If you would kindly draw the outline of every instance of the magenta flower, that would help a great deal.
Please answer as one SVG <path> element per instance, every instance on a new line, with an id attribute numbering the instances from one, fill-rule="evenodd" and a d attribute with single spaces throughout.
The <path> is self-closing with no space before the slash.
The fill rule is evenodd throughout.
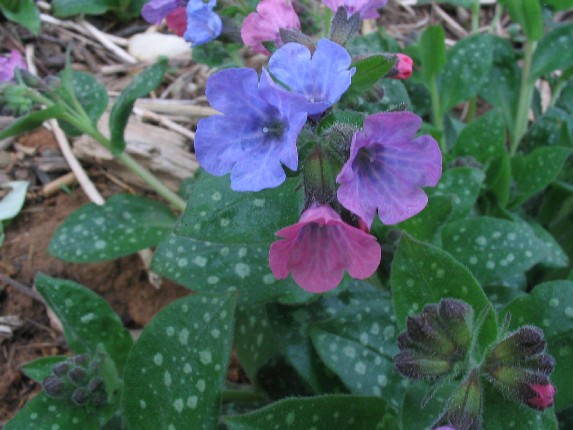
<path id="1" fill-rule="evenodd" d="M 371 19 L 379 17 L 377 9 L 384 7 L 387 3 L 387 0 L 323 0 L 324 4 L 335 13 L 339 7 L 344 7 L 348 17 L 358 13 L 361 19 Z"/>
<path id="2" fill-rule="evenodd" d="M 262 42 L 274 42 L 276 46 L 280 46 L 282 42 L 279 31 L 281 29 L 300 29 L 300 22 L 296 13 L 290 0 L 261 0 L 256 9 L 258 11 L 249 14 L 244 20 L 241 29 L 241 38 L 246 45 L 252 48 L 254 52 L 268 55 L 272 54 L 262 45 Z"/>
<path id="3" fill-rule="evenodd" d="M 143 6 L 142 13 L 143 18 L 148 22 L 152 24 L 157 24 L 159 23 L 172 12 L 179 8 L 184 8 L 186 3 L 182 0 L 151 0 Z"/>
<path id="4" fill-rule="evenodd" d="M 8 54 L 0 56 L 0 82 L 6 82 L 11 81 L 14 77 L 14 72 L 16 68 L 18 68 L 26 70 L 27 68 L 26 64 L 20 53 L 16 50 L 13 50 Z"/>
<path id="5" fill-rule="evenodd" d="M 390 112 L 371 115 L 365 119 L 363 131 L 355 133 L 352 140 L 349 159 L 344 165 L 336 180 L 340 185 L 337 194 L 339 202 L 346 208 L 360 217 L 370 226 L 377 211 L 383 224 L 396 224 L 409 218 L 421 211 L 426 206 L 428 199 L 421 187 L 436 185 L 441 177 L 442 167 L 442 156 L 437 142 L 429 134 L 415 138 L 415 134 L 422 122 L 421 118 L 411 112 Z"/>
<path id="6" fill-rule="evenodd" d="M 341 281 L 345 270 L 353 277 L 359 279 L 364 279 L 372 275 L 376 270 L 380 262 L 381 254 L 381 247 L 373 236 L 344 222 L 336 211 L 326 205 L 311 207 L 303 212 L 299 222 L 278 231 L 275 235 L 284 238 L 273 243 L 270 248 L 269 261 L 272 272 L 277 279 L 287 278 L 289 271 L 297 284 L 307 291 L 314 293 L 319 293 L 335 289 Z"/>
<path id="7" fill-rule="evenodd" d="M 534 408 L 542 411 L 549 407 L 553 405 L 554 400 L 555 388 L 552 384 L 548 383 L 543 385 L 530 384 L 529 387 L 534 393 L 534 397 L 527 400 L 528 405 Z"/>

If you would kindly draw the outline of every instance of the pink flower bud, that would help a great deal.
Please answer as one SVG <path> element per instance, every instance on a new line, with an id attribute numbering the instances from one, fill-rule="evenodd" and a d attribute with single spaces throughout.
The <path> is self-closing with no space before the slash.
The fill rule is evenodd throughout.
<path id="1" fill-rule="evenodd" d="M 549 407 L 553 405 L 554 399 L 554 395 L 556 391 L 552 384 L 548 383 L 543 385 L 530 384 L 529 387 L 535 392 L 536 396 L 531 398 L 527 400 L 528 405 L 536 409 L 540 410 L 544 410 Z"/>
<path id="2" fill-rule="evenodd" d="M 398 70 L 398 73 L 391 78 L 395 79 L 408 79 L 412 75 L 413 59 L 406 55 L 401 53 L 396 54 L 397 59 L 396 63 L 394 67 Z"/>

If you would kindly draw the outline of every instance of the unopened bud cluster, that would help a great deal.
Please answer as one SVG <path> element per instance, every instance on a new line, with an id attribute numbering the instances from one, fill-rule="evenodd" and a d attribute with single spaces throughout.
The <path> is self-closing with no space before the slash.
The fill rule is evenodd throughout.
<path id="1" fill-rule="evenodd" d="M 101 405 L 107 403 L 107 394 L 104 381 L 101 375 L 101 368 L 105 355 L 101 354 L 97 354 L 91 357 L 86 354 L 82 354 L 69 358 L 62 362 L 55 364 L 52 368 L 52 374 L 44 379 L 42 383 L 42 387 L 45 393 L 52 398 L 63 399 L 69 399 L 76 405 L 81 406 L 89 404 L 96 405 Z"/>
<path id="2" fill-rule="evenodd" d="M 489 379 L 502 393 L 535 409 L 544 410 L 552 405 L 555 389 L 551 383 L 549 377 L 555 366 L 555 361 L 553 357 L 546 353 L 546 344 L 542 330 L 534 326 L 523 326 L 493 346 L 486 358 L 482 369 Z"/>
<path id="3" fill-rule="evenodd" d="M 453 299 L 442 299 L 439 304 L 430 304 L 425 306 L 421 314 L 408 317 L 407 324 L 407 330 L 399 335 L 397 339 L 399 347 L 401 351 L 395 358 L 396 367 L 399 372 L 408 377 L 416 379 L 436 379 L 457 371 L 456 364 L 465 361 L 472 338 L 473 316 L 473 309 L 467 304 L 461 301 Z"/>

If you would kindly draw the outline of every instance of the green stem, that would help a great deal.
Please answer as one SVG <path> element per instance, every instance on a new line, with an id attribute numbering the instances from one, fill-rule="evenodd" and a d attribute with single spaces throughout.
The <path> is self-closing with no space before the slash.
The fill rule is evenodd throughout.
<path id="1" fill-rule="evenodd" d="M 514 155 L 516 152 L 520 141 L 527 131 L 529 111 L 532 99 L 534 83 L 530 81 L 530 77 L 531 65 L 536 43 L 537 42 L 528 40 L 524 46 L 524 61 L 522 69 L 520 92 L 518 107 L 515 123 L 514 133 L 512 139 L 510 150 L 510 155 Z"/>
<path id="2" fill-rule="evenodd" d="M 128 154 L 125 151 L 115 156 L 121 162 L 129 169 L 138 176 L 156 191 L 161 196 L 171 203 L 176 208 L 182 212 L 185 208 L 187 203 L 175 193 L 168 188 L 151 173 Z"/>
<path id="3" fill-rule="evenodd" d="M 502 6 L 498 3 L 495 8 L 494 15 L 490 24 L 490 28 L 489 31 L 491 34 L 495 34 L 496 32 L 497 25 L 501 18 L 503 10 Z"/>
<path id="4" fill-rule="evenodd" d="M 480 0 L 474 0 L 472 4 L 472 11 L 471 28 L 471 32 L 472 34 L 476 34 L 479 30 L 480 7 Z"/>
<path id="5" fill-rule="evenodd" d="M 432 114 L 434 125 L 440 132 L 440 138 L 438 141 L 442 153 L 446 152 L 445 142 L 443 140 L 443 119 L 437 86 L 436 78 L 434 77 L 430 79 L 429 86 L 431 96 Z"/>

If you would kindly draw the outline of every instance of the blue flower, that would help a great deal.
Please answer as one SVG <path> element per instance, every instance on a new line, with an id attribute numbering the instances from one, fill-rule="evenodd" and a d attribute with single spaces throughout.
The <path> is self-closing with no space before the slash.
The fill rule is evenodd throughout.
<path id="1" fill-rule="evenodd" d="M 267 71 L 263 69 L 259 84 L 255 70 L 246 68 L 231 68 L 216 73 L 207 80 L 206 94 L 211 106 L 223 114 L 203 119 L 198 123 L 195 141 L 195 150 L 198 161 L 207 172 L 217 176 L 221 176 L 231 172 L 231 188 L 237 191 L 255 191 L 280 185 L 286 177 L 282 164 L 294 171 L 298 166 L 297 137 L 307 118 L 307 113 L 303 108 L 308 104 L 303 97 L 290 93 L 275 86 Z"/>
<path id="2" fill-rule="evenodd" d="M 186 7 L 187 19 L 187 29 L 183 36 L 186 41 L 191 42 L 194 46 L 206 43 L 216 38 L 220 35 L 222 28 L 222 23 L 221 19 L 213 10 L 216 5 L 216 0 L 210 0 L 206 3 L 201 0 L 190 0 Z"/>
<path id="3" fill-rule="evenodd" d="M 151 0 L 143 6 L 142 13 L 143 18 L 148 22 L 153 24 L 157 24 L 168 15 L 178 8 L 183 7 L 184 5 L 182 0 Z"/>
<path id="4" fill-rule="evenodd" d="M 269 69 L 273 76 L 288 87 L 292 92 L 304 95 L 309 102 L 308 112 L 312 115 L 319 114 L 338 101 L 350 85 L 355 68 L 349 69 L 351 62 L 351 57 L 343 47 L 327 39 L 322 39 L 317 42 L 317 47 L 312 55 L 306 46 L 296 43 L 287 43 L 276 51 L 271 57 L 269 63 Z"/>

